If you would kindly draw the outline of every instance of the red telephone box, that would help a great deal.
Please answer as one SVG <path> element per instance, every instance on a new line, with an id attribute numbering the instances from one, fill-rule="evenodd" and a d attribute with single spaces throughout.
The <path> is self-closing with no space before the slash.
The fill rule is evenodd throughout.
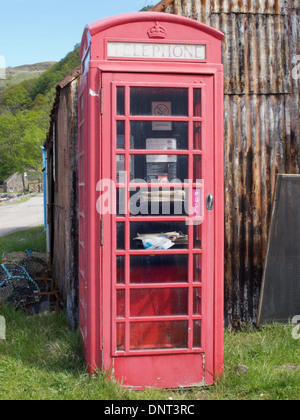
<path id="1" fill-rule="evenodd" d="M 82 76 L 79 94 L 79 209 L 80 325 L 88 370 L 103 369 L 125 385 L 137 388 L 153 387 L 168 388 L 206 384 L 212 384 L 223 368 L 223 232 L 224 228 L 223 129 L 223 67 L 221 63 L 221 49 L 222 33 L 201 23 L 182 17 L 160 13 L 140 12 L 101 20 L 87 26 L 84 32 L 81 46 Z"/>

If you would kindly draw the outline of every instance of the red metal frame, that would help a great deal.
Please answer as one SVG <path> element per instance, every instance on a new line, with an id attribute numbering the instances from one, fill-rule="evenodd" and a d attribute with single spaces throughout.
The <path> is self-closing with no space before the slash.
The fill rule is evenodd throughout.
<path id="1" fill-rule="evenodd" d="M 144 285 L 130 284 L 129 261 L 130 256 L 139 255 L 174 255 L 179 254 L 184 255 L 188 255 L 190 261 L 193 261 L 193 254 L 203 253 L 201 249 L 197 251 L 193 250 L 193 226 L 189 225 L 189 245 L 187 250 L 156 251 L 130 250 L 130 245 L 129 241 L 130 237 L 130 222 L 157 222 L 170 221 L 175 222 L 182 221 L 186 221 L 186 217 L 159 217 L 155 216 L 143 217 L 131 217 L 128 211 L 125 217 L 112 216 L 112 252 L 114 257 L 123 255 L 128 258 L 125 271 L 126 282 L 124 287 L 113 283 L 112 288 L 118 290 L 125 290 L 126 298 L 126 302 L 125 306 L 128 310 L 124 319 L 117 317 L 116 310 L 117 306 L 116 301 L 116 294 L 113 293 L 113 317 L 112 321 L 113 325 L 125 322 L 126 339 L 125 350 L 121 352 L 116 351 L 116 331 L 113 327 L 112 344 L 112 352 L 113 356 L 131 355 L 146 355 L 161 353 L 203 353 L 204 342 L 201 348 L 193 348 L 192 344 L 193 320 L 203 320 L 201 315 L 193 316 L 193 289 L 199 288 L 199 284 L 193 282 L 193 271 L 189 271 L 189 284 L 173 283 L 168 285 L 169 288 L 189 288 L 189 312 L 187 316 L 177 316 L 136 318 L 130 317 L 129 309 L 130 305 L 130 290 L 150 288 L 148 289 L 166 288 L 166 284 Z M 170 84 L 172 83 L 165 84 L 161 83 L 162 75 L 156 76 L 157 81 L 153 81 L 153 75 L 141 75 L 139 83 L 113 82 L 112 101 L 112 109 L 116 111 L 116 105 L 114 100 L 116 97 L 116 87 L 119 86 L 125 87 L 125 101 L 127 104 L 124 118 L 113 114 L 112 123 L 112 127 L 116 126 L 115 121 L 124 121 L 127 129 L 131 121 L 175 121 L 188 122 L 192 129 L 194 121 L 201 122 L 206 118 L 198 117 L 193 117 L 193 89 L 190 84 Z M 175 117 L 131 116 L 129 112 L 129 88 L 134 86 L 153 87 L 183 87 L 189 89 L 189 116 L 185 117 Z M 189 344 L 188 349 L 158 349 L 150 351 L 133 351 L 129 349 L 130 345 L 129 341 L 130 335 L 129 326 L 130 322 L 155 321 L 178 321 L 185 320 L 189 322 Z M 121 151 L 116 148 L 116 143 L 112 145 L 112 157 L 118 154 L 125 156 L 125 171 L 129 173 L 129 156 L 139 154 L 166 154 L 179 155 L 181 154 L 189 156 L 189 179 L 193 179 L 193 156 L 197 155 L 204 156 L 202 151 L 193 151 L 193 137 L 190 132 L 189 139 L 189 150 L 180 151 L 142 150 L 130 150 L 129 139 L 130 135 L 128 131 L 125 142 L 125 150 Z M 116 251 L 116 223 L 124 220 L 127 241 L 125 251 Z M 116 162 L 113 158 L 112 171 L 111 176 L 116 183 Z M 130 183 L 130 187 L 147 187 L 151 188 L 151 184 L 134 184 Z M 113 263 L 112 282 L 116 279 L 116 265 Z M 123 74 L 119 76 L 121 80 L 132 79 L 132 75 L 125 75 Z M 119 187 L 125 186 L 128 195 L 127 198 L 129 202 L 129 183 L 126 185 L 118 183 Z M 170 184 L 159 183 L 161 188 L 169 188 Z M 201 85 L 194 85 L 195 88 L 204 88 L 203 82 Z M 116 140 L 116 133 L 114 129 L 112 136 Z M 198 188 L 197 184 L 193 183 L 191 188 Z M 145 81 L 145 79 L 152 79 L 151 83 Z M 193 263 L 189 262 L 189 267 L 193 268 Z M 202 299 L 206 302 L 204 293 Z M 105 80 L 102 86 L 106 87 Z M 113 75 L 115 80 L 118 75 Z M 210 178 L 213 179 L 213 172 Z M 178 185 L 182 187 L 183 183 Z"/>
<path id="2" fill-rule="evenodd" d="M 153 13 L 137 13 L 101 21 L 88 27 L 84 33 L 81 53 L 86 65 L 79 92 L 79 207 L 80 235 L 79 257 L 80 279 L 80 326 L 85 346 L 86 360 L 90 372 L 97 368 L 111 370 L 112 374 L 126 385 L 141 388 L 149 386 L 160 387 L 171 387 L 212 384 L 216 376 L 223 372 L 223 239 L 224 235 L 223 132 L 223 79 L 220 50 L 222 34 L 204 25 L 177 16 Z M 201 156 L 202 173 L 204 180 L 204 195 L 215 194 L 215 207 L 213 211 L 204 211 L 204 219 L 193 219 L 203 222 L 201 226 L 202 249 L 193 249 L 193 225 L 188 224 L 188 248 L 150 251 L 130 249 L 130 222 L 186 222 L 186 216 L 138 216 L 109 214 L 99 215 L 95 206 L 100 194 L 97 186 L 100 179 L 111 179 L 116 182 L 116 155 L 123 155 L 125 159 L 125 171 L 129 172 L 129 155 L 188 155 L 188 177 L 193 180 L 193 156 Z M 168 33 L 175 34 L 185 25 L 181 41 L 168 36 L 165 42 L 172 43 L 203 43 L 207 45 L 207 63 L 156 60 L 150 63 L 143 60 L 127 60 L 107 59 L 106 48 L 108 40 L 122 40 L 138 42 L 142 26 L 147 31 L 157 20 L 168 29 Z M 130 87 L 183 88 L 188 89 L 188 116 L 176 117 L 130 116 Z M 188 123 L 188 150 L 130 150 L 130 121 L 166 121 Z M 130 256 L 149 255 L 186 255 L 188 259 L 188 283 L 130 283 L 130 276 L 141 275 L 138 269 L 130 271 Z M 130 349 L 130 327 L 140 322 L 154 323 L 158 321 L 165 323 L 173 321 L 185 322 L 188 327 L 186 348 Z M 173 294 L 177 289 L 187 290 L 188 296 L 184 314 L 161 316 L 149 313 L 143 316 L 131 316 L 130 293 L 148 290 L 150 294 Z M 116 148 L 116 121 L 125 121 L 125 150 Z M 125 114 L 116 116 L 116 93 L 118 85 L 125 88 Z M 202 89 L 202 116 L 195 117 L 193 113 L 193 89 Z M 194 122 L 202 123 L 202 150 L 193 150 Z M 116 222 L 125 223 L 125 250 L 117 250 Z M 125 284 L 117 284 L 116 256 L 125 257 Z M 194 258 L 197 254 L 202 257 L 202 283 L 194 283 Z M 193 347 L 193 321 L 201 321 L 201 347 Z M 195 316 L 193 312 L 194 290 L 201 291 L 201 313 Z M 124 325 L 124 347 L 117 349 L 117 325 Z M 125 311 L 121 318 L 116 293 L 124 294 Z M 126 188 L 128 203 L 130 196 L 128 179 L 124 184 L 117 184 L 117 188 Z M 194 188 L 200 187 L 195 183 L 188 183 L 190 199 Z M 159 188 L 170 187 L 170 183 L 160 183 Z M 146 310 L 140 303 L 136 302 L 135 308 Z M 141 187 L 138 182 L 129 187 Z M 171 186 L 182 187 L 183 182 Z M 146 189 L 151 184 L 142 184 Z M 144 38 L 139 42 L 150 42 Z M 162 40 L 150 40 L 158 43 Z"/>

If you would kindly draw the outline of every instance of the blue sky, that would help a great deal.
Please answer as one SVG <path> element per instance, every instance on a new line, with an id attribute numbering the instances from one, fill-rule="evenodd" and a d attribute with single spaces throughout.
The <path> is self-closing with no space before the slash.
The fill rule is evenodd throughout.
<path id="1" fill-rule="evenodd" d="M 75 44 L 80 42 L 85 25 L 99 19 L 121 13 L 134 12 L 150 4 L 157 4 L 159 0 L 60 0 L 0 0 L 0 55 L 5 58 L 6 66 L 12 67 L 25 64 L 33 64 L 45 61 L 60 61 L 69 51 L 73 50 Z"/>

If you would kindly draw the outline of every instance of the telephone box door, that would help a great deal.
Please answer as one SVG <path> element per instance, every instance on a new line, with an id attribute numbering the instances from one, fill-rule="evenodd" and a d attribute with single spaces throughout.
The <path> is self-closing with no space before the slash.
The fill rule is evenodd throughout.
<path id="1" fill-rule="evenodd" d="M 214 214 L 215 187 L 214 144 L 214 76 L 122 73 L 102 73 L 102 179 L 107 182 L 111 196 L 106 196 L 103 186 L 102 217 L 103 221 L 102 268 L 102 300 L 103 366 L 125 385 L 136 387 L 170 387 L 212 384 L 214 368 L 214 251 L 215 247 Z"/>

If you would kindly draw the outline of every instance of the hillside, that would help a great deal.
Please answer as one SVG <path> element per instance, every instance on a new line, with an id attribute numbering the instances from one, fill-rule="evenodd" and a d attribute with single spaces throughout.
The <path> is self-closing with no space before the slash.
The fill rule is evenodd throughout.
<path id="1" fill-rule="evenodd" d="M 39 63 L 32 66 L 26 65 L 16 68 L 8 69 L 8 78 L 3 82 L 10 82 L 10 84 L 0 87 L 0 182 L 3 181 L 15 172 L 24 172 L 32 169 L 41 174 L 42 160 L 41 146 L 45 140 L 49 125 L 49 116 L 55 96 L 55 90 L 56 86 L 66 75 L 80 64 L 79 51 L 79 45 L 76 45 L 73 51 L 67 54 L 65 58 L 55 64 L 51 63 Z"/>
<path id="2" fill-rule="evenodd" d="M 37 64 L 29 65 L 25 65 L 14 67 L 8 67 L 6 70 L 6 74 L 9 75 L 15 75 L 19 73 L 28 72 L 43 72 L 47 70 L 55 64 L 57 63 L 55 62 L 42 62 Z"/>
<path id="3" fill-rule="evenodd" d="M 41 74 L 53 66 L 57 62 L 44 62 L 31 65 L 25 65 L 14 67 L 10 67 L 6 68 L 6 79 L 0 79 L 0 91 L 9 87 L 27 80 L 39 77 Z"/>

